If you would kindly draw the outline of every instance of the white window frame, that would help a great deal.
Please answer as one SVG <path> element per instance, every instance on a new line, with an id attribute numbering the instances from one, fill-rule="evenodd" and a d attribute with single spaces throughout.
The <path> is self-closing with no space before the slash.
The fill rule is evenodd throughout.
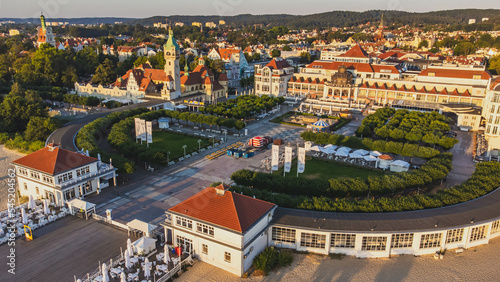
<path id="1" fill-rule="evenodd" d="M 337 248 L 355 248 L 356 238 L 356 234 L 338 233 L 332 233 L 331 236 L 330 247 Z"/>
<path id="2" fill-rule="evenodd" d="M 414 233 L 402 233 L 398 234 L 392 234 L 391 244 L 391 248 L 411 248 L 413 244 L 414 237 Z"/>
<path id="3" fill-rule="evenodd" d="M 214 227 L 201 223 L 197 223 L 197 232 L 208 235 L 209 236 L 214 237 Z"/>
<path id="4" fill-rule="evenodd" d="M 455 229 L 449 230 L 447 232 L 446 243 L 448 244 L 462 242 L 463 240 L 464 228 L 457 228 L 459 229 Z"/>
<path id="5" fill-rule="evenodd" d="M 296 242 L 296 231 L 297 230 L 293 229 L 278 227 L 272 227 L 272 240 L 276 242 L 292 243 L 295 244 Z"/>
<path id="6" fill-rule="evenodd" d="M 326 245 L 326 235 L 313 233 L 301 232 L 301 237 L 300 246 L 304 247 L 315 248 L 324 249 Z"/>
<path id="7" fill-rule="evenodd" d="M 227 252 L 224 252 L 224 261 L 230 263 L 231 263 L 231 253 Z"/>
<path id="8" fill-rule="evenodd" d="M 178 216 L 176 216 L 176 225 L 179 226 L 189 229 L 192 229 L 192 220 L 190 220 L 186 218 Z"/>
<path id="9" fill-rule="evenodd" d="M 470 238 L 470 242 L 474 242 L 480 240 L 485 239 L 487 238 L 488 226 L 489 225 L 483 225 L 481 226 L 474 227 L 471 229 Z"/>
<path id="10" fill-rule="evenodd" d="M 366 251 L 385 251 L 387 246 L 387 236 L 363 236 L 361 250 Z"/>
<path id="11" fill-rule="evenodd" d="M 423 234 L 421 235 L 420 244 L 420 249 L 435 248 L 441 247 L 441 245 L 442 233 L 430 233 L 428 234 Z"/>

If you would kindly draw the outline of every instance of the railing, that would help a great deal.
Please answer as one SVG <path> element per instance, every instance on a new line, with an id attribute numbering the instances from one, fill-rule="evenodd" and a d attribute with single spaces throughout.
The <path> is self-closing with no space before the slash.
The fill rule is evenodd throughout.
<path id="1" fill-rule="evenodd" d="M 97 177 L 112 171 L 116 170 L 116 168 L 109 166 L 98 170 L 98 172 L 92 173 L 87 174 L 70 180 L 59 184 L 54 185 L 59 188 L 65 188 L 65 187 L 73 185 L 77 183 L 85 181 L 89 179 Z"/>
<path id="2" fill-rule="evenodd" d="M 92 216 L 93 219 L 107 223 L 118 227 L 124 229 L 128 231 L 129 229 L 130 228 L 126 225 L 122 223 L 112 220 L 110 220 L 103 216 L 101 216 L 95 213 L 93 213 Z"/>
<path id="3" fill-rule="evenodd" d="M 113 258 L 108 261 L 103 262 L 99 262 L 99 267 L 92 272 L 87 274 L 83 279 L 79 279 L 83 282 L 90 282 L 94 280 L 97 277 L 102 275 L 102 271 L 101 267 L 102 263 L 106 263 L 106 267 L 109 268 L 114 268 L 118 266 L 122 261 L 122 257 L 121 254 L 119 255 L 113 259 Z"/>
<path id="4" fill-rule="evenodd" d="M 192 257 L 190 253 L 189 256 L 184 260 L 180 263 L 176 265 L 169 271 L 163 276 L 156 281 L 160 282 L 164 282 L 170 279 L 176 274 L 180 271 L 183 265 L 188 264 L 193 265 L 194 263 L 194 259 L 193 261 Z"/>

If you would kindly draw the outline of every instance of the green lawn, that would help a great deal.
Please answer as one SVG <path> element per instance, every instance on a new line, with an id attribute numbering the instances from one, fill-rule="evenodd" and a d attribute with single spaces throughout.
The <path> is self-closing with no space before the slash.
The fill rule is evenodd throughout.
<path id="1" fill-rule="evenodd" d="M 199 147 L 198 140 L 201 139 L 201 148 L 211 145 L 211 141 L 205 138 L 197 137 L 186 136 L 169 132 L 159 131 L 153 131 L 153 143 L 149 145 L 152 148 L 157 148 L 163 151 L 170 151 L 169 159 L 172 160 L 184 156 L 184 150 L 182 146 L 187 144 L 186 155 L 194 151 L 197 151 Z"/>
<path id="2" fill-rule="evenodd" d="M 310 160 L 306 160 L 305 170 L 304 173 L 300 174 L 301 176 L 312 179 L 322 179 L 329 180 L 327 179 L 342 177 L 357 178 L 357 177 L 365 179 L 369 176 L 378 176 L 383 174 L 383 172 L 375 171 L 354 167 L 349 166 L 345 166 L 339 163 L 332 162 L 328 162 L 317 160 L 312 159 Z M 296 177 L 297 168 L 296 163 L 294 159 L 290 173 L 286 173 L 286 177 Z M 283 174 L 283 169 L 280 169 L 277 173 Z"/>

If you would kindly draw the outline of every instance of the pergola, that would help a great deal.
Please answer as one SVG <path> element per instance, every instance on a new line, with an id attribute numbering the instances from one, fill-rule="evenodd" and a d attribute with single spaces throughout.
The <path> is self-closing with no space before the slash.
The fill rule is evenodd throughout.
<path id="1" fill-rule="evenodd" d="M 88 213 L 89 211 L 93 211 L 93 213 L 96 213 L 95 204 L 91 203 L 78 199 L 75 199 L 68 201 L 67 204 L 71 214 L 74 215 L 75 211 L 75 209 L 85 213 L 86 220 L 88 220 Z"/>
<path id="2" fill-rule="evenodd" d="M 125 224 L 129 227 L 130 227 L 129 231 L 132 229 L 136 229 L 141 231 L 145 233 L 147 237 L 151 237 L 151 232 L 157 228 L 157 226 L 137 219 L 135 219 Z"/>

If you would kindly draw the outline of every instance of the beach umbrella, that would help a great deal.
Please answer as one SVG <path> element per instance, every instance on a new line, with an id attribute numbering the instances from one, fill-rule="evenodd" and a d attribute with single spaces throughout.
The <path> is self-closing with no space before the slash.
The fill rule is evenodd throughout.
<path id="1" fill-rule="evenodd" d="M 105 263 L 103 263 L 102 266 L 102 274 L 103 278 L 102 281 L 105 282 L 109 282 L 109 280 L 108 271 Z"/>
<path id="2" fill-rule="evenodd" d="M 25 224 L 27 224 L 28 220 L 27 222 L 27 217 L 26 212 L 24 206 L 21 210 L 22 219 L 22 223 Z"/>
<path id="3" fill-rule="evenodd" d="M 44 205 L 44 214 L 49 214 L 50 212 L 49 204 L 48 199 L 46 199 L 43 201 Z"/>
<path id="4" fill-rule="evenodd" d="M 128 269 L 132 268 L 131 267 L 130 254 L 128 250 L 129 249 L 125 250 L 125 267 Z"/>
<path id="5" fill-rule="evenodd" d="M 150 275 L 150 266 L 149 259 L 147 258 L 145 259 L 144 268 L 144 275 L 145 277 L 149 277 Z"/>
<path id="6" fill-rule="evenodd" d="M 127 249 L 129 253 L 129 256 L 133 256 L 134 255 L 132 243 L 130 238 L 128 238 L 127 241 Z"/>
<path id="7" fill-rule="evenodd" d="M 36 205 L 32 195 L 29 196 L 28 209 L 34 210 L 36 207 Z"/>
<path id="8" fill-rule="evenodd" d="M 168 246 L 169 245 L 165 244 L 164 249 L 164 263 L 167 264 L 171 261 L 170 260 Z"/>
<path id="9" fill-rule="evenodd" d="M 120 275 L 120 282 L 127 282 L 126 274 L 123 272 L 121 272 Z"/>

